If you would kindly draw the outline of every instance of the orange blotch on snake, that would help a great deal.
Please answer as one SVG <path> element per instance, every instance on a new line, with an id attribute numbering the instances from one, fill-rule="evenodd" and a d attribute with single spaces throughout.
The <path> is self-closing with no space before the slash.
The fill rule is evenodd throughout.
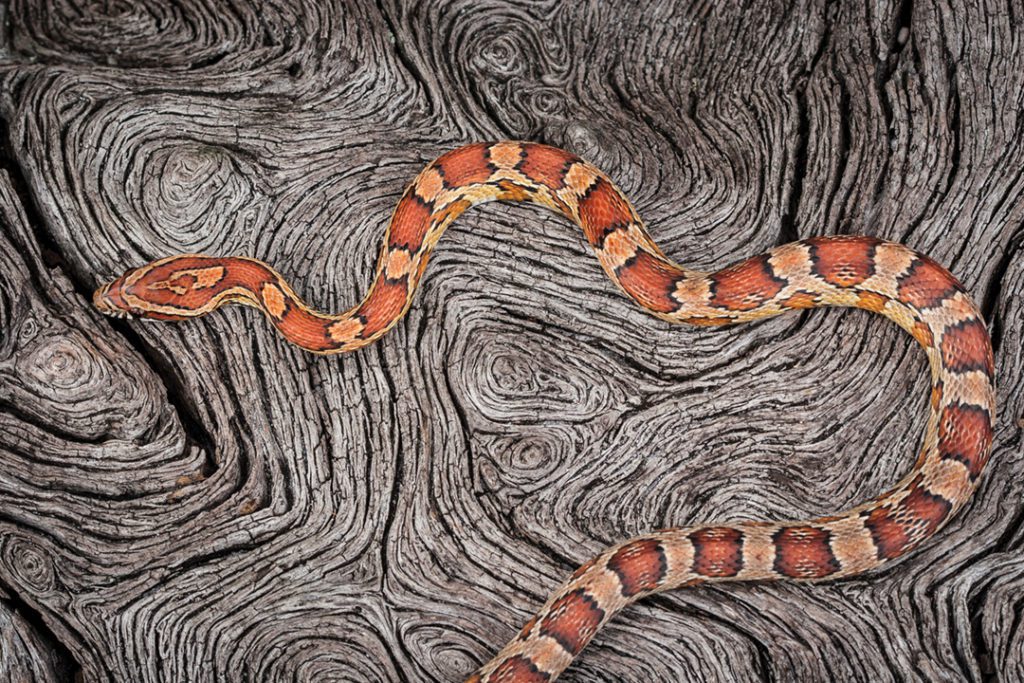
<path id="1" fill-rule="evenodd" d="M 952 508 L 950 502 L 925 490 L 921 484 L 921 474 L 910 484 L 908 495 L 897 503 L 876 508 L 865 515 L 864 523 L 871 533 L 880 558 L 889 559 L 897 557 L 916 546 L 920 541 L 934 533 Z"/>
<path id="2" fill-rule="evenodd" d="M 889 559 L 897 557 L 903 553 L 911 541 L 904 526 L 894 518 L 890 510 L 885 507 L 879 507 L 869 512 L 864 520 L 865 526 L 869 529 L 879 557 L 883 559 Z"/>
<path id="3" fill-rule="evenodd" d="M 919 541 L 932 535 L 939 527 L 945 519 L 952 507 L 950 502 L 944 498 L 926 489 L 922 483 L 923 476 L 918 475 L 916 482 L 911 484 L 910 492 L 901 502 L 898 507 L 899 511 L 908 519 L 914 520 L 914 538 Z"/>
<path id="4" fill-rule="evenodd" d="M 943 384 L 940 382 L 933 385 L 930 395 L 930 404 L 933 410 L 938 410 L 944 393 L 943 388 Z"/>
<path id="5" fill-rule="evenodd" d="M 655 590 L 663 579 L 667 571 L 667 561 L 664 550 L 660 543 L 654 540 L 640 540 L 626 544 L 608 560 L 607 567 L 618 576 L 623 596 L 630 597 Z"/>
<path id="6" fill-rule="evenodd" d="M 912 264 L 906 274 L 899 279 L 898 292 L 899 298 L 914 307 L 920 309 L 935 308 L 961 288 L 959 282 L 943 267 L 928 257 L 919 256 Z"/>
<path id="7" fill-rule="evenodd" d="M 472 144 L 457 149 L 445 154 L 436 161 L 435 165 L 440 171 L 443 177 L 445 185 L 450 188 L 457 188 L 467 185 L 486 182 L 492 174 L 487 154 L 489 148 L 484 144 Z"/>
<path id="8" fill-rule="evenodd" d="M 577 589 L 556 600 L 551 606 L 546 615 L 540 622 L 538 629 L 539 633 L 555 639 L 566 651 L 575 656 L 582 650 L 599 628 L 605 613 L 594 598 L 582 589 Z"/>
<path id="9" fill-rule="evenodd" d="M 285 295 L 277 285 L 268 282 L 263 285 L 261 292 L 261 298 L 266 311 L 274 318 L 280 320 L 287 309 L 287 303 Z"/>
<path id="10" fill-rule="evenodd" d="M 994 375 L 994 361 L 988 335 L 983 322 L 978 317 L 949 327 L 943 332 L 940 347 L 944 365 L 955 372 L 965 372 L 973 370 L 984 372 L 990 377 Z"/>
<path id="11" fill-rule="evenodd" d="M 527 640 L 531 635 L 531 633 L 535 626 L 539 618 L 536 615 L 528 621 L 523 627 L 520 632 L 518 638 L 520 640 Z"/>
<path id="12" fill-rule="evenodd" d="M 634 222 L 633 214 L 624 198 L 609 181 L 599 178 L 579 202 L 579 211 L 580 221 L 585 235 L 590 244 L 600 247 L 606 234 L 618 228 Z"/>
<path id="13" fill-rule="evenodd" d="M 786 283 L 775 277 L 768 261 L 768 255 L 760 255 L 728 267 L 710 276 L 713 284 L 713 295 L 711 305 L 732 310 L 745 311 L 754 309 L 780 292 Z"/>
<path id="14" fill-rule="evenodd" d="M 447 205 L 436 214 L 436 218 L 439 225 L 447 226 L 466 210 L 472 206 L 472 202 L 463 199 L 453 201 Z"/>
<path id="15" fill-rule="evenodd" d="M 863 282 L 874 274 L 874 265 L 873 256 L 875 247 L 880 240 L 869 237 L 832 237 L 830 238 L 812 238 L 805 241 L 810 247 L 813 270 L 827 282 L 838 287 L 849 287 Z"/>
<path id="16" fill-rule="evenodd" d="M 391 248 L 405 248 L 412 252 L 418 251 L 424 239 L 432 224 L 432 213 L 430 207 L 413 194 L 407 192 L 400 202 L 395 211 L 389 228 L 387 244 Z"/>
<path id="17" fill-rule="evenodd" d="M 340 346 L 337 342 L 331 339 L 328 333 L 329 323 L 325 318 L 299 307 L 294 307 L 287 311 L 284 317 L 276 323 L 278 328 L 290 342 L 314 352 L 328 352 L 336 350 Z"/>
<path id="18" fill-rule="evenodd" d="M 817 296 L 809 292 L 798 292 L 780 302 L 781 307 L 793 309 L 811 309 L 817 307 Z"/>
<path id="19" fill-rule="evenodd" d="M 645 307 L 653 311 L 664 313 L 672 312 L 679 308 L 679 303 L 671 297 L 675 290 L 676 282 L 683 274 L 645 251 L 638 250 L 634 258 L 619 268 L 615 273 L 623 289 Z"/>
<path id="20" fill-rule="evenodd" d="M 952 404 L 945 408 L 940 419 L 938 448 L 941 457 L 956 460 L 964 464 L 972 480 L 979 476 L 986 463 L 993 435 L 992 425 L 987 411 L 981 407 L 972 405 Z"/>
<path id="21" fill-rule="evenodd" d="M 500 189 L 499 198 L 502 200 L 515 202 L 528 200 L 534 195 L 534 191 L 532 191 L 507 179 L 504 179 L 497 182 Z"/>
<path id="22" fill-rule="evenodd" d="M 931 347 L 934 343 L 934 336 L 929 326 L 921 320 L 915 322 L 910 331 L 913 337 L 924 347 Z"/>
<path id="23" fill-rule="evenodd" d="M 578 160 L 574 155 L 563 150 L 542 145 L 527 144 L 522 147 L 525 155 L 519 166 L 520 171 L 533 181 L 555 190 L 564 186 L 564 178 L 570 164 Z"/>
<path id="24" fill-rule="evenodd" d="M 361 316 L 366 322 L 360 336 L 364 338 L 368 338 L 387 329 L 396 321 L 401 314 L 408 298 L 408 287 L 405 279 L 398 282 L 378 280 L 371 293 L 359 308 L 357 314 Z"/>
<path id="25" fill-rule="evenodd" d="M 776 554 L 773 566 L 776 571 L 791 578 L 814 579 L 822 578 L 838 571 L 840 566 L 830 546 L 830 532 L 824 529 L 810 526 L 793 526 L 781 529 L 772 537 L 776 550 Z"/>
<path id="26" fill-rule="evenodd" d="M 710 527 L 695 531 L 688 536 L 694 549 L 694 556 L 692 569 L 694 573 L 709 577 L 729 577 L 737 575 L 743 566 L 742 552 L 743 534 L 739 530 L 728 527 Z"/>

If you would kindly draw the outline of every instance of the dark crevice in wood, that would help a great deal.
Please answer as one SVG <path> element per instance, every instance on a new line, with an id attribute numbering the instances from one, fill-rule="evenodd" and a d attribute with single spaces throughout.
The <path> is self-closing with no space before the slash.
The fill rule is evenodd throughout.
<path id="1" fill-rule="evenodd" d="M 62 270 L 79 295 L 91 301 L 91 291 L 85 286 L 72 265 L 66 263 L 60 254 L 60 249 L 43 228 L 46 224 L 39 210 L 34 196 L 13 151 L 10 136 L 9 122 L 5 117 L 6 111 L 0 107 L 0 169 L 6 172 L 23 211 L 29 228 L 38 242 L 37 248 L 44 265 Z M 34 282 L 35 290 L 45 295 L 48 289 L 44 284 L 49 278 L 38 269 L 38 263 L 35 259 L 27 258 L 23 260 Z M 12 232 L 11 238 L 16 239 Z M 23 245 L 26 250 L 29 245 Z"/>
<path id="2" fill-rule="evenodd" d="M 59 683 L 82 680 L 82 672 L 81 667 L 70 650 L 50 629 L 40 613 L 26 602 L 7 584 L 0 577 L 0 604 L 20 616 L 34 631 L 36 636 L 49 648 L 56 661 L 57 669 L 53 672 L 58 678 L 52 683 Z M 3 643 L 0 643 L 0 660 L 8 655 L 4 654 Z M 0 661 L 0 668 L 4 663 Z"/>
<path id="3" fill-rule="evenodd" d="M 802 74 L 797 80 L 795 91 L 797 120 L 793 145 L 792 179 L 788 191 L 787 205 L 780 217 L 780 229 L 776 245 L 785 244 L 799 239 L 800 235 L 796 222 L 800 207 L 804 183 L 807 173 L 808 147 L 810 143 L 811 129 L 808 113 L 807 88 L 811 78 L 813 78 L 819 62 L 830 44 L 833 28 L 831 24 L 830 7 L 824 10 L 825 23 L 815 50 Z"/>
<path id="4" fill-rule="evenodd" d="M 810 124 L 807 112 L 806 80 L 797 89 L 795 94 L 797 106 L 797 123 L 795 132 L 794 155 L 792 166 L 792 179 L 788 192 L 789 196 L 786 208 L 780 216 L 779 236 L 776 243 L 778 245 L 789 243 L 799 238 L 799 233 L 795 223 L 799 210 L 807 164 L 807 152 L 810 136 Z"/>
<path id="5" fill-rule="evenodd" d="M 1010 266 L 1024 253 L 1024 223 L 1010 238 L 988 281 L 980 300 L 979 304 L 987 322 L 994 349 L 997 355 L 1001 348 L 1002 340 L 1002 320 L 998 313 L 998 306 L 1002 299 L 1004 283 L 1009 271 Z"/>
<path id="6" fill-rule="evenodd" d="M 514 139 L 520 137 L 511 131 L 505 123 L 499 112 L 494 106 L 490 98 L 480 91 L 480 89 L 476 82 L 471 79 L 466 87 L 475 102 L 480 105 L 489 118 L 489 122 L 499 131 L 500 137 Z"/>
<path id="7" fill-rule="evenodd" d="M 872 199 L 872 203 L 880 203 L 884 197 L 885 183 L 890 173 L 892 156 L 890 145 L 894 138 L 895 132 L 894 128 L 895 122 L 893 106 L 886 89 L 897 70 L 901 53 L 894 52 L 892 48 L 896 45 L 899 26 L 890 29 L 887 44 L 887 54 L 875 63 L 873 78 L 875 89 L 881 109 L 883 121 L 882 125 L 885 144 L 877 145 L 882 161 L 882 167 L 878 169 Z M 875 49 L 874 40 L 871 49 Z"/>
<path id="8" fill-rule="evenodd" d="M 621 70 L 613 68 L 611 76 L 608 80 L 608 84 L 618 103 L 624 111 L 632 113 L 640 117 L 647 126 L 667 143 L 674 152 L 676 160 L 680 160 L 686 158 L 686 153 L 676 139 L 674 134 L 667 128 L 678 123 L 674 121 L 661 122 L 650 114 L 642 105 L 635 103 L 634 99 L 627 94 L 624 85 L 618 81 L 621 77 Z M 696 106 L 696 98 L 693 96 L 693 110 Z"/>
<path id="9" fill-rule="evenodd" d="M 1004 530 L 991 546 L 990 553 L 996 552 L 1000 553 L 1013 552 L 1019 552 L 1024 545 L 1024 508 L 1017 508 L 1009 519 Z M 1018 429 L 1013 440 L 1008 444 L 1003 445 L 1011 452 L 1020 452 L 1024 445 L 1020 429 Z M 1016 416 L 1007 416 L 1011 419 Z"/>
<path id="10" fill-rule="evenodd" d="M 950 161 L 945 188 L 943 190 L 943 194 L 949 194 L 960 168 L 961 152 L 961 106 L 959 90 L 958 74 L 956 62 L 951 55 L 947 55 L 947 80 L 950 88 L 949 97 L 949 135 L 951 139 Z"/>
<path id="11" fill-rule="evenodd" d="M 204 479 L 212 475 L 219 467 L 215 442 L 212 436 L 203 424 L 198 407 L 193 404 L 189 392 L 185 391 L 179 379 L 177 368 L 166 359 L 161 351 L 154 348 L 135 331 L 130 322 L 122 319 L 111 318 L 106 321 L 133 351 L 151 368 L 154 376 L 159 378 L 164 387 L 167 401 L 173 408 L 186 436 L 186 447 L 197 447 L 204 456 L 204 463 L 200 473 Z"/>
<path id="12" fill-rule="evenodd" d="M 967 603 L 967 609 L 969 614 L 972 655 L 984 683 L 991 683 L 998 680 L 997 672 L 992 662 L 992 654 L 989 649 L 984 630 L 982 609 L 984 605 L 984 599 L 990 584 L 984 584 Z"/>
<path id="13" fill-rule="evenodd" d="M 201 59 L 190 62 L 188 68 L 191 71 L 196 71 L 206 69 L 215 66 L 225 59 L 227 55 L 226 53 L 215 53 Z"/>
<path id="14" fill-rule="evenodd" d="M 946 622 L 945 627 L 954 638 L 951 647 L 953 656 L 962 671 L 971 672 L 977 665 L 978 653 L 972 645 L 969 652 L 965 652 L 962 646 L 963 638 L 956 638 L 958 631 L 968 630 L 968 635 L 974 636 L 969 630 L 972 624 L 958 624 L 957 616 L 958 610 L 953 600 L 947 598 L 944 605 Z M 925 671 L 918 671 L 923 680 L 928 677 Z M 919 637 L 923 637 L 927 634 L 922 633 L 918 626 Z M 915 623 L 919 624 L 924 623 L 919 619 Z"/>
<path id="15" fill-rule="evenodd" d="M 836 114 L 838 119 L 838 144 L 836 152 L 837 167 L 836 172 L 837 182 L 841 184 L 847 172 L 851 145 L 851 134 L 850 127 L 853 116 L 851 109 L 850 91 L 845 79 L 835 69 L 832 64 L 831 76 L 834 80 L 839 91 Z M 848 201 L 853 188 L 849 187 L 839 199 L 839 212 L 836 217 L 836 223 L 840 228 L 840 232 L 848 232 L 843 225 Z"/>
<path id="16" fill-rule="evenodd" d="M 392 573 L 390 552 L 392 547 L 391 541 L 393 528 L 400 512 L 403 486 L 406 480 L 407 461 L 404 453 L 405 445 L 402 431 L 395 429 L 391 436 L 394 440 L 393 449 L 392 477 L 387 495 L 386 510 L 382 525 L 381 537 L 383 541 L 379 550 L 379 555 L 381 570 L 380 580 L 381 586 Z M 390 369 L 382 362 L 384 369 L 380 374 L 387 386 L 387 393 L 381 407 L 389 420 L 394 420 L 396 413 L 404 398 L 396 386 Z M 377 359 L 382 359 L 384 353 L 381 347 L 377 346 L 370 351 Z M 404 642 L 400 647 L 405 648 Z"/>
<path id="17" fill-rule="evenodd" d="M 47 232 L 46 223 L 37 207 L 35 199 L 12 150 L 8 122 L 0 117 L 0 167 L 7 172 L 27 219 L 27 223 L 39 245 L 41 256 L 48 267 L 60 269 L 75 289 L 80 298 L 91 306 L 92 288 L 88 283 L 89 278 L 78 272 L 74 265 L 63 258 L 60 247 Z M 206 459 L 203 475 L 210 475 L 216 468 L 212 438 L 202 425 L 191 405 L 179 400 L 181 394 L 176 377 L 167 364 L 143 342 L 126 321 L 111 318 L 106 321 L 117 329 L 125 340 L 154 370 L 154 375 L 162 380 L 167 390 L 167 398 L 177 412 L 179 420 L 193 445 L 201 449 Z M 44 277 L 37 271 L 34 259 L 25 259 L 25 263 L 37 281 L 37 291 L 44 292 L 48 289 L 43 285 Z M 60 435 L 58 430 L 53 424 L 43 430 Z M 102 443 L 104 436 L 84 442 Z M 73 441 L 83 441 L 79 435 Z"/>
<path id="18" fill-rule="evenodd" d="M 915 214 L 902 228 L 897 238 L 900 242 L 911 243 L 914 235 L 930 216 L 928 212 L 922 211 Z M 910 68 L 915 72 L 920 73 L 922 67 L 921 56 L 912 35 L 907 41 L 910 48 L 908 57 L 906 52 L 900 52 L 900 59 L 910 59 Z M 931 95 L 927 89 L 922 89 L 921 96 L 929 108 L 933 106 Z M 907 144 L 914 145 L 913 135 L 920 133 L 911 129 L 905 133 L 908 137 Z"/>
<path id="19" fill-rule="evenodd" d="M 427 101 L 428 107 L 427 112 L 436 114 L 443 110 L 436 106 L 432 89 L 416 60 L 410 53 L 404 42 L 408 39 L 404 31 L 399 31 L 394 20 L 385 7 L 383 0 L 376 0 L 376 7 L 387 26 L 392 43 L 395 49 L 395 54 L 404 67 L 407 73 L 415 80 Z"/>
<path id="20" fill-rule="evenodd" d="M 889 52 L 895 54 L 901 53 L 906 46 L 911 42 L 913 34 L 913 15 L 914 5 L 913 0 L 900 0 L 894 18 L 894 26 L 891 32 L 889 47 Z M 905 28 L 908 32 L 905 40 L 900 41 L 900 33 Z"/>

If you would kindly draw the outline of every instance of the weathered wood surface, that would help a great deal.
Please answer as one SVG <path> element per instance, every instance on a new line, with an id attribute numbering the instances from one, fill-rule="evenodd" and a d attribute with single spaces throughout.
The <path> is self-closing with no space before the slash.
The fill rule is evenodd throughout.
<path id="1" fill-rule="evenodd" d="M 512 136 L 564 146 L 599 164 L 631 195 L 664 250 L 686 264 L 714 268 L 801 236 L 856 232 L 902 241 L 950 266 L 982 303 L 995 341 L 1001 404 L 994 456 L 976 499 L 925 549 L 884 571 L 839 584 L 702 587 L 631 607 L 601 634 L 565 678 L 574 681 L 1024 680 L 1024 484 L 1021 435 L 1024 417 L 1024 50 L 1021 3 L 686 4 L 378 3 L 14 0 L 4 9 L 0 221 L 0 673 L 8 680 L 57 680 L 78 669 L 86 680 L 455 680 L 497 651 L 567 573 L 608 544 L 654 528 L 726 519 L 791 518 L 838 510 L 878 493 L 910 465 L 923 424 L 927 380 L 924 356 L 895 326 L 861 312 L 817 311 L 721 331 L 673 328 L 641 312 L 616 292 L 566 221 L 533 208 L 491 205 L 462 218 L 441 244 L 410 316 L 378 345 L 344 358 L 318 358 L 287 347 L 253 311 L 233 310 L 180 326 L 110 321 L 90 308 L 90 289 L 128 266 L 183 251 L 251 255 L 274 263 L 313 303 L 338 310 L 354 302 L 369 279 L 383 225 L 407 182 L 436 154 L 469 141 Z"/>

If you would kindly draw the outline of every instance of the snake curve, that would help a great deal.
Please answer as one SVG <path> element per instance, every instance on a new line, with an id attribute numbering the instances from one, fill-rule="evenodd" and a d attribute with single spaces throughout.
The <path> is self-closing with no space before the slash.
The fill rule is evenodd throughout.
<path id="1" fill-rule="evenodd" d="M 342 314 L 328 315 L 309 308 L 275 270 L 258 260 L 236 257 L 172 256 L 132 270 L 95 291 L 94 302 L 104 314 L 174 320 L 202 316 L 229 302 L 260 308 L 290 343 L 320 355 L 353 351 L 377 340 L 400 320 L 409 307 L 432 250 L 447 227 L 468 207 L 493 200 L 527 201 L 546 206 L 579 225 L 611 280 L 640 306 L 667 322 L 721 326 L 768 317 L 791 310 L 830 306 L 858 307 L 883 315 L 911 334 L 926 351 L 931 370 L 930 410 L 920 452 L 911 470 L 890 490 L 852 509 L 817 519 L 780 522 L 739 522 L 661 530 L 617 544 L 579 568 L 551 597 L 510 643 L 467 680 L 479 683 L 534 683 L 554 680 L 618 611 L 641 597 L 704 582 L 788 580 L 820 581 L 860 574 L 911 551 L 936 532 L 970 499 L 989 456 L 995 419 L 994 359 L 984 319 L 961 284 L 942 266 L 902 245 L 866 236 L 816 237 L 793 242 L 709 274 L 687 269 L 669 260 L 652 240 L 631 203 L 603 172 L 567 151 L 536 143 L 503 141 L 468 145 L 448 152 L 429 164 L 406 190 L 395 209 L 383 241 L 372 286 L 361 302 Z"/>

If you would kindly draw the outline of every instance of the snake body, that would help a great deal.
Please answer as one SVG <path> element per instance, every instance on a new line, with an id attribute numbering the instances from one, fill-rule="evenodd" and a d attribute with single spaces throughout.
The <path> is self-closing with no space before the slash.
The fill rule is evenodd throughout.
<path id="1" fill-rule="evenodd" d="M 133 270 L 97 290 L 93 301 L 104 313 L 173 320 L 202 316 L 231 301 L 260 308 L 290 343 L 317 354 L 350 352 L 373 342 L 394 326 L 408 309 L 432 251 L 446 228 L 468 207 L 493 200 L 527 201 L 547 206 L 579 225 L 611 280 L 640 306 L 666 321 L 702 325 L 733 324 L 820 306 L 858 307 L 882 314 L 911 334 L 926 351 L 932 374 L 930 410 L 920 453 L 910 472 L 886 493 L 836 515 L 801 521 L 728 523 L 663 530 L 620 543 L 583 565 L 562 585 L 504 649 L 468 679 L 483 683 L 541 682 L 555 679 L 620 609 L 653 593 L 706 582 L 834 579 L 868 571 L 913 550 L 942 527 L 970 499 L 990 453 L 995 415 L 993 351 L 983 318 L 963 287 L 944 267 L 902 245 L 866 236 L 817 237 L 793 242 L 712 273 L 697 272 L 672 263 L 654 243 L 627 197 L 599 169 L 566 151 L 539 144 L 503 141 L 468 145 L 446 153 L 427 166 L 404 192 L 387 228 L 372 285 L 362 302 L 342 314 L 328 315 L 309 308 L 271 266 L 249 258 L 184 255 L 162 259 Z"/>

